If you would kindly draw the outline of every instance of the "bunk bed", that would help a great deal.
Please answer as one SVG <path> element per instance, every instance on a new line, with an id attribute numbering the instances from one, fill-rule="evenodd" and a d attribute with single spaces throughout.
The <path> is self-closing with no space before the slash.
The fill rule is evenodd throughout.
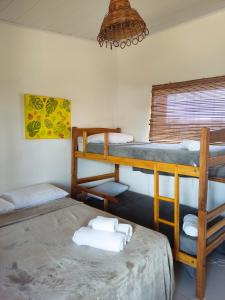
<path id="1" fill-rule="evenodd" d="M 224 178 L 217 175 L 211 175 L 217 177 L 209 177 L 209 169 L 225 165 L 225 152 L 219 151 L 211 154 L 209 150 L 210 144 L 225 143 L 225 129 L 210 131 L 210 129 L 205 127 L 201 129 L 200 138 L 200 145 L 199 162 L 197 165 L 193 164 L 182 164 L 178 162 L 175 163 L 145 159 L 129 156 L 120 156 L 112 155 L 112 151 L 110 151 L 109 137 L 109 133 L 114 132 L 121 132 L 120 128 L 113 129 L 105 128 L 80 128 L 72 127 L 72 162 L 71 193 L 74 198 L 79 193 L 87 194 L 89 189 L 84 187 L 80 184 L 106 179 L 113 178 L 115 182 L 119 182 L 119 166 L 124 165 L 153 171 L 154 175 L 154 221 L 155 229 L 158 230 L 161 223 L 169 226 L 174 229 L 174 247 L 173 252 L 175 260 L 196 268 L 196 295 L 198 299 L 203 299 L 205 290 L 206 262 L 206 257 L 225 240 L 225 218 L 220 218 L 215 223 L 216 218 L 225 212 L 225 203 L 217 207 L 210 211 L 207 211 L 207 202 L 208 180 L 212 180 L 218 182 L 225 182 Z M 180 250 L 180 220 L 179 197 L 179 181 L 181 176 L 185 176 L 199 178 L 198 222 L 197 256 Z M 85 159 L 108 163 L 116 165 L 113 173 L 83 178 L 78 178 L 78 159 Z M 159 173 L 168 173 L 174 176 L 174 198 L 170 198 L 160 195 L 159 190 Z M 101 150 L 89 152 L 88 143 L 88 136 L 99 133 L 104 133 L 104 143 Z M 172 222 L 159 217 L 159 205 L 161 201 L 170 203 L 174 205 L 174 219 Z M 108 201 L 116 202 L 116 199 L 108 195 L 97 192 L 95 194 L 104 198 L 106 208 Z M 81 136 L 83 143 L 82 152 L 78 147 L 78 141 Z M 211 223 L 213 220 L 213 225 L 207 226 Z"/>

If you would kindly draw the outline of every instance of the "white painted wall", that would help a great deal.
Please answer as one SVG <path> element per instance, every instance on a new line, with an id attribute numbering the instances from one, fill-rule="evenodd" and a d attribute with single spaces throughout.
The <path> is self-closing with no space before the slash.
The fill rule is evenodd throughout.
<path id="1" fill-rule="evenodd" d="M 138 46 L 131 47 L 122 51 L 118 51 L 118 88 L 117 101 L 114 113 L 114 124 L 119 127 L 122 127 L 123 131 L 134 134 L 137 140 L 147 141 L 149 129 L 149 120 L 151 97 L 151 91 L 152 85 L 196 79 L 206 77 L 225 75 L 225 11 L 181 25 L 165 31 L 152 35 Z M 138 172 L 131 172 L 130 168 L 121 168 L 121 179 L 130 184 L 132 190 L 153 195 L 153 180 L 151 175 L 145 175 Z M 182 202 L 194 206 L 197 202 L 198 182 L 194 179 L 182 180 L 181 197 Z M 219 184 L 210 184 L 210 207 L 224 201 L 225 185 Z M 171 178 L 163 177 L 163 194 L 172 196 L 173 187 Z"/>
<path id="2" fill-rule="evenodd" d="M 72 125 L 77 126 L 109 126 L 122 127 L 123 131 L 134 134 L 137 140 L 147 141 L 150 106 L 151 87 L 155 84 L 179 81 L 212 76 L 225 75 L 225 12 L 221 12 L 214 15 L 190 22 L 153 35 L 139 45 L 116 51 L 111 51 L 99 48 L 97 43 L 60 35 L 0 23 L 0 172 L 0 192 L 26 185 L 41 182 L 51 182 L 69 188 L 70 182 L 70 140 L 46 140 L 28 141 L 24 139 L 23 112 L 23 93 L 31 93 L 69 98 L 73 100 L 72 117 Z M 153 195 L 153 181 L 152 176 L 134 172 L 129 167 L 121 167 L 121 181 L 129 184 L 132 190 Z M 194 179 L 181 179 L 181 186 L 182 202 L 187 203 L 194 206 L 197 202 L 198 182 Z M 111 171 L 111 166 L 103 166 L 99 167 L 99 163 L 83 161 L 80 168 L 80 176 L 86 176 Z M 223 184 L 210 184 L 210 207 L 224 200 L 225 189 Z M 173 178 L 162 178 L 162 194 L 172 196 L 173 190 Z"/>
<path id="3" fill-rule="evenodd" d="M 30 93 L 61 97 L 72 99 L 72 125 L 77 126 L 104 126 L 111 127 L 113 123 L 112 113 L 116 90 L 116 74 L 115 57 L 116 53 L 102 50 L 96 42 L 87 41 L 41 31 L 12 26 L 4 23 L 0 23 L 0 194 L 8 190 L 27 185 L 42 182 L 51 182 L 69 189 L 70 181 L 70 158 L 71 146 L 69 140 L 40 140 L 32 141 L 24 139 L 23 102 L 23 93 Z M 97 167 L 95 162 L 81 164 L 81 173 L 92 174 L 98 174 L 103 170 L 111 170 L 111 166 Z"/>

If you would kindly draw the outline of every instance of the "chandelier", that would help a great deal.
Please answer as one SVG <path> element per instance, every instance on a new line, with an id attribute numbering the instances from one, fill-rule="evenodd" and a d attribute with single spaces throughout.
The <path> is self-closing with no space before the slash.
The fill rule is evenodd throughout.
<path id="1" fill-rule="evenodd" d="M 109 11 L 104 19 L 99 33 L 97 39 L 101 47 L 105 44 L 107 48 L 109 46 L 112 50 L 113 46 L 115 47 L 119 47 L 123 49 L 127 46 L 136 45 L 144 39 L 149 33 L 149 31 L 144 21 L 135 9 L 131 8 L 131 6 L 128 0 L 110 0 Z"/>

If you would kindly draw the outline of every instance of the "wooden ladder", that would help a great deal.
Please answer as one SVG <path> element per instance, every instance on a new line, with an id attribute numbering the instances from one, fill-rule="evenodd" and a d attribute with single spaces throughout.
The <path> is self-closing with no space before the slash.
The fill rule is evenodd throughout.
<path id="1" fill-rule="evenodd" d="M 177 258 L 179 254 L 180 240 L 179 236 L 180 226 L 179 221 L 180 217 L 179 202 L 179 175 L 177 170 L 175 170 L 174 177 L 174 198 L 164 197 L 165 196 L 160 196 L 159 191 L 159 171 L 156 163 L 154 170 L 154 222 L 155 228 L 158 232 L 159 230 L 159 224 L 162 223 L 167 225 L 173 227 L 174 231 L 174 258 Z M 169 202 L 169 203 L 173 203 L 174 207 L 174 221 L 172 222 L 165 219 L 161 218 L 160 217 L 159 207 L 160 201 Z"/>

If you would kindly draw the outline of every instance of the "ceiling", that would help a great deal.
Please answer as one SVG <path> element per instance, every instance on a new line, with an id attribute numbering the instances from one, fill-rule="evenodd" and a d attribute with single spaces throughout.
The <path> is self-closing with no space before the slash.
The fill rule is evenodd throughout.
<path id="1" fill-rule="evenodd" d="M 92 39 L 96 39 L 102 20 L 108 9 L 109 0 L 0 0 L 0 20 L 20 25 L 74 36 L 82 38 Z M 132 7 L 136 8 L 144 19 L 152 33 L 165 29 L 178 24 L 184 22 L 215 12 L 221 9 L 225 9 L 225 0 L 138 0 L 130 0 Z"/>

